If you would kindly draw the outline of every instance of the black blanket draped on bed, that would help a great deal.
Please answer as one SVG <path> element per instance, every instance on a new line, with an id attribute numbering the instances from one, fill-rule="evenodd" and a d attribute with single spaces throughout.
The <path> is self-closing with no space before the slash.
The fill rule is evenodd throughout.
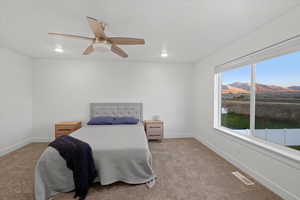
<path id="1" fill-rule="evenodd" d="M 53 141 L 48 145 L 56 149 L 59 153 L 65 160 L 69 169 L 73 171 L 73 176 L 75 187 L 75 194 L 74 198 L 78 197 L 82 200 L 84 200 L 88 192 L 89 188 L 92 184 L 97 175 L 97 173 L 93 159 L 91 147 L 86 143 L 70 136 L 62 136 Z"/>

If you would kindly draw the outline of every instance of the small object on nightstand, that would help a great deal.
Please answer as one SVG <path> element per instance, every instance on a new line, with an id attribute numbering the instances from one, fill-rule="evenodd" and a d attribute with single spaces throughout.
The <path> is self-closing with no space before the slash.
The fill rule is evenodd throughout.
<path id="1" fill-rule="evenodd" d="M 157 120 L 145 120 L 144 123 L 144 125 L 146 133 L 148 140 L 162 140 L 163 138 L 163 134 L 164 130 L 163 121 Z"/>
<path id="2" fill-rule="evenodd" d="M 81 122 L 79 121 L 72 121 L 68 122 L 64 122 L 56 123 L 55 126 L 55 138 L 65 135 L 67 135 L 81 128 Z"/>

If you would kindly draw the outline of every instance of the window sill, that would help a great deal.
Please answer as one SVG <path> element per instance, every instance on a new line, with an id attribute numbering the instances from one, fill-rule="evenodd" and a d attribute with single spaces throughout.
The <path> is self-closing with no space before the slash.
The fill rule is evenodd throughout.
<path id="1" fill-rule="evenodd" d="M 243 135 L 236 133 L 233 131 L 229 129 L 222 127 L 215 127 L 215 130 L 225 134 L 243 141 L 260 148 L 268 151 L 276 155 L 276 159 L 278 160 L 278 156 L 280 156 L 286 159 L 288 163 L 287 164 L 291 165 L 296 168 L 300 170 L 300 151 L 294 150 L 284 146 L 268 142 L 250 135 Z"/>

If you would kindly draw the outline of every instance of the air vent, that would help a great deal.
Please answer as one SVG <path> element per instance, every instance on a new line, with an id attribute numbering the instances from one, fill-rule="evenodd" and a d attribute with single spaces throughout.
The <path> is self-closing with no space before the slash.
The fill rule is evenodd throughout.
<path id="1" fill-rule="evenodd" d="M 255 183 L 243 175 L 239 172 L 238 171 L 234 171 L 233 173 L 232 171 L 232 174 L 246 185 L 254 185 Z"/>

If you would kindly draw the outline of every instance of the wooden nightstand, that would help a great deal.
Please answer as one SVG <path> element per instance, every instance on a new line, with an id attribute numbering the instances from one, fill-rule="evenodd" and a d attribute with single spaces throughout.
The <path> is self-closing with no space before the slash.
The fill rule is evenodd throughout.
<path id="1" fill-rule="evenodd" d="M 64 122 L 56 123 L 55 126 L 55 138 L 65 135 L 67 135 L 75 131 L 76 130 L 81 128 L 81 122 L 79 121 L 72 121 L 68 122 Z"/>
<path id="2" fill-rule="evenodd" d="M 144 125 L 146 133 L 148 140 L 162 140 L 163 138 L 163 134 L 164 130 L 163 121 L 155 120 L 145 120 L 144 123 Z"/>

